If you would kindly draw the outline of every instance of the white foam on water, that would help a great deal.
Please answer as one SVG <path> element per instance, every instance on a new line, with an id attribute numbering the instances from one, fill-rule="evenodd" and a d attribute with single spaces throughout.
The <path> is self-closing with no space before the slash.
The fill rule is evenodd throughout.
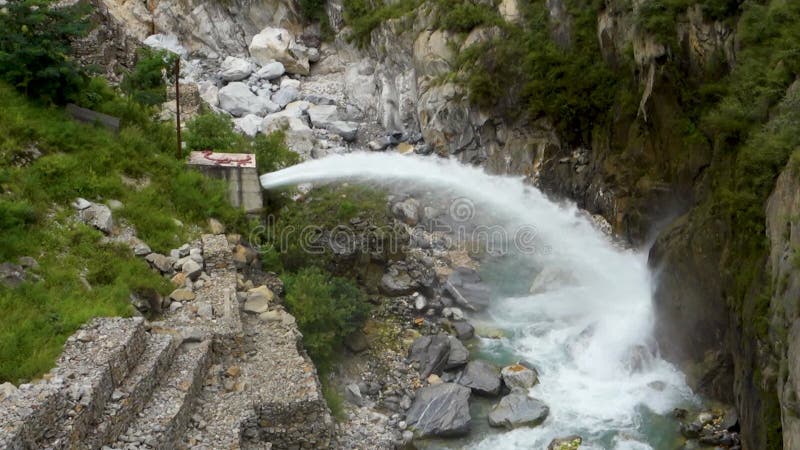
<path id="1" fill-rule="evenodd" d="M 502 344 L 522 359 L 535 364 L 540 373 L 540 383 L 531 390 L 531 395 L 544 401 L 550 408 L 549 418 L 539 427 L 523 428 L 469 440 L 472 448 L 487 450 L 545 448 L 552 438 L 573 434 L 583 435 L 585 448 L 615 448 L 621 450 L 651 448 L 640 429 L 642 406 L 659 415 L 692 398 L 683 375 L 671 365 L 652 354 L 652 332 L 653 328 L 652 283 L 646 262 L 646 255 L 615 247 L 574 205 L 551 202 L 537 189 L 524 184 L 521 178 L 489 175 L 477 168 L 446 159 L 424 158 L 387 153 L 353 153 L 314 160 L 261 176 L 262 186 L 267 189 L 318 181 L 352 180 L 378 184 L 403 183 L 413 188 L 441 188 L 457 192 L 471 201 L 477 210 L 484 209 L 497 217 L 508 230 L 534 229 L 536 241 L 533 251 L 522 252 L 540 268 L 549 268 L 568 274 L 567 280 L 536 294 L 494 300 L 486 313 L 495 326 L 508 332 Z"/>

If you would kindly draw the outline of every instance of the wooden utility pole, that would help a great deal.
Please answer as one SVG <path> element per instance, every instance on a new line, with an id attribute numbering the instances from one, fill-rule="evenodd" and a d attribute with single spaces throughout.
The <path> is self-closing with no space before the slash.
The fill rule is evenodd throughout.
<path id="1" fill-rule="evenodd" d="M 182 159 L 182 151 L 181 128 L 181 117 L 180 113 L 181 109 L 180 102 L 180 91 L 179 87 L 180 81 L 180 57 L 176 55 L 175 70 L 175 82 L 176 104 L 176 121 L 177 143 L 177 155 L 178 159 Z"/>

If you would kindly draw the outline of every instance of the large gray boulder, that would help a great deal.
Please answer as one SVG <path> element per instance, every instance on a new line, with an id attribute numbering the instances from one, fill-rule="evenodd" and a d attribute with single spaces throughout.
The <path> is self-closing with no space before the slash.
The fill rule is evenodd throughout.
<path id="1" fill-rule="evenodd" d="M 253 67 L 251 63 L 245 59 L 231 56 L 227 56 L 221 65 L 220 72 L 221 77 L 226 81 L 238 81 L 243 80 L 249 77 L 253 71 Z"/>
<path id="2" fill-rule="evenodd" d="M 510 429 L 525 426 L 535 426 L 541 424 L 547 417 L 549 413 L 549 407 L 539 400 L 527 396 L 527 394 L 519 392 L 514 392 L 502 398 L 500 402 L 493 408 L 488 417 L 490 425 L 494 427 L 504 427 Z"/>
<path id="3" fill-rule="evenodd" d="M 309 65 L 308 56 L 302 52 L 295 42 L 295 38 L 287 29 L 279 28 L 267 27 L 254 36 L 249 46 L 250 55 L 258 63 L 264 65 L 274 60 L 281 63 L 285 68 L 286 72 L 301 75 L 309 75 Z"/>
<path id="4" fill-rule="evenodd" d="M 317 128 L 326 128 L 331 123 L 340 120 L 337 107 L 336 105 L 311 105 L 308 109 L 308 115 L 313 126 Z"/>
<path id="5" fill-rule="evenodd" d="M 538 375 L 536 371 L 522 365 L 520 363 L 504 367 L 501 371 L 501 375 L 504 382 L 507 387 L 512 390 L 518 389 L 526 392 L 538 382 Z"/>
<path id="6" fill-rule="evenodd" d="M 447 365 L 450 351 L 450 340 L 448 336 L 444 335 L 437 335 L 433 336 L 421 336 L 414 341 L 409 351 L 409 360 L 419 362 L 420 377 L 425 380 L 429 375 L 434 374 L 440 375 Z"/>
<path id="7" fill-rule="evenodd" d="M 300 91 L 295 87 L 290 85 L 282 87 L 272 95 L 272 102 L 276 104 L 282 108 L 300 98 Z"/>
<path id="8" fill-rule="evenodd" d="M 255 95 L 245 83 L 239 82 L 233 82 L 220 89 L 218 93 L 220 108 L 237 117 L 253 114 L 262 116 L 266 113 L 272 113 L 281 110 L 278 106 L 271 102 L 268 98 Z"/>
<path id="9" fill-rule="evenodd" d="M 78 198 L 73 206 L 78 210 L 79 217 L 84 223 L 97 229 L 106 234 L 110 234 L 113 229 L 113 221 L 111 209 L 105 205 L 89 202 L 84 199 Z"/>
<path id="10" fill-rule="evenodd" d="M 491 298 L 489 287 L 482 283 L 480 277 L 474 269 L 463 267 L 458 267 L 451 274 L 445 284 L 445 290 L 454 300 L 460 306 L 474 311 L 483 310 L 489 305 Z"/>
<path id="11" fill-rule="evenodd" d="M 285 74 L 285 69 L 282 63 L 275 61 L 270 61 L 265 64 L 255 73 L 255 77 L 259 79 L 270 80 L 276 79 L 280 77 Z"/>
<path id="12" fill-rule="evenodd" d="M 417 390 L 415 399 L 407 413 L 406 421 L 418 437 L 451 437 L 467 435 L 471 426 L 471 419 L 469 409 L 470 390 L 462 386 L 452 383 L 443 383 L 435 385 L 427 386 Z"/>
<path id="13" fill-rule="evenodd" d="M 469 350 L 462 344 L 460 340 L 452 336 L 448 336 L 450 344 L 450 348 L 447 361 L 445 365 L 445 370 L 449 370 L 466 365 L 469 359 Z"/>
<path id="14" fill-rule="evenodd" d="M 501 381 L 500 374 L 496 368 L 486 361 L 477 360 L 469 362 L 457 381 L 457 383 L 470 388 L 477 394 L 487 396 L 495 396 L 499 395 L 501 388 Z"/>

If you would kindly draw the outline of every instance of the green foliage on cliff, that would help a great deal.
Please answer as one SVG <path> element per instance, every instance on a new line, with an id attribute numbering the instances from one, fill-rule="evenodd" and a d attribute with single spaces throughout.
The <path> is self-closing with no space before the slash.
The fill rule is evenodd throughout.
<path id="1" fill-rule="evenodd" d="M 547 10 L 543 1 L 533 1 L 523 9 L 524 26 L 502 25 L 500 35 L 485 43 L 472 46 L 460 54 L 458 64 L 462 79 L 469 91 L 469 98 L 475 104 L 511 116 L 526 113 L 533 118 L 544 116 L 551 118 L 559 131 L 568 141 L 576 143 L 588 141 L 592 127 L 605 119 L 618 92 L 619 83 L 614 73 L 603 62 L 595 33 L 596 9 L 586 6 L 574 9 L 574 37 L 565 47 L 559 46 L 551 37 Z"/>
<path id="2" fill-rule="evenodd" d="M 70 41 L 86 34 L 89 29 L 89 22 L 87 18 L 90 9 L 86 3 L 80 2 L 70 6 L 53 7 L 54 0 L 19 0 L 6 3 L 0 10 L 0 70 L 0 79 L 31 96 L 40 97 L 46 100 L 61 103 L 79 91 L 85 80 L 82 72 L 76 63 L 68 56 L 71 52 Z"/>
<path id="3" fill-rule="evenodd" d="M 199 151 L 208 150 L 216 152 L 234 153 L 242 151 L 246 145 L 246 138 L 242 135 L 234 131 L 232 119 L 229 115 L 217 113 L 211 113 L 201 114 L 195 117 L 187 123 L 184 142 L 188 151 Z"/>
<path id="4" fill-rule="evenodd" d="M 367 316 L 369 308 L 365 296 L 351 280 L 333 276 L 315 267 L 307 267 L 285 277 L 286 285 L 286 305 L 295 317 L 302 333 L 304 345 L 321 372 L 326 373 L 329 369 L 346 336 L 359 328 Z"/>
<path id="5" fill-rule="evenodd" d="M 352 29 L 349 39 L 361 46 L 369 45 L 371 32 L 379 25 L 389 20 L 401 17 L 410 13 L 422 3 L 422 0 L 401 0 L 387 3 L 382 0 L 344 0 L 344 18 L 346 22 Z"/>
<path id="6" fill-rule="evenodd" d="M 133 70 L 125 75 L 120 86 L 123 92 L 137 102 L 143 105 L 158 105 L 166 101 L 166 86 L 164 82 L 164 75 L 174 66 L 177 56 L 173 53 L 163 50 L 154 50 L 147 47 L 137 49 L 137 62 Z"/>
<path id="7" fill-rule="evenodd" d="M 109 86 L 97 81 L 90 94 L 78 97 L 94 100 L 96 107 L 105 111 L 129 111 L 119 135 L 100 127 L 75 122 L 59 109 L 40 105 L 22 96 L 8 85 L 0 84 L 0 256 L 0 262 L 16 262 L 20 256 L 33 256 L 41 265 L 26 282 L 17 288 L 0 287 L 0 381 L 30 379 L 46 371 L 54 362 L 67 336 L 86 320 L 97 315 L 124 315 L 132 313 L 129 297 L 132 292 L 168 292 L 167 282 L 128 249 L 101 243 L 101 233 L 77 222 L 71 203 L 78 196 L 100 203 L 115 198 L 123 203 L 123 208 L 114 212 L 115 221 L 125 220 L 136 228 L 138 235 L 157 251 L 166 251 L 184 242 L 204 226 L 209 216 L 217 217 L 233 230 L 244 226 L 244 214 L 227 205 L 225 183 L 208 179 L 176 160 L 174 134 L 170 124 L 161 124 L 151 119 L 152 111 L 118 96 Z M 43 155 L 25 165 L 21 162 L 33 149 Z"/>

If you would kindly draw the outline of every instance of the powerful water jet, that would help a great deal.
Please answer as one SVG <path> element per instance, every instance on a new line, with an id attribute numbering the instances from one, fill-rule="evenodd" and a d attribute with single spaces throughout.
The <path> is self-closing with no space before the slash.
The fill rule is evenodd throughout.
<path id="1" fill-rule="evenodd" d="M 550 417 L 541 426 L 486 436 L 474 436 L 462 444 L 475 448 L 545 448 L 551 439 L 568 434 L 582 434 L 586 448 L 657 448 L 665 443 L 645 423 L 648 415 L 664 414 L 683 402 L 692 401 L 692 394 L 685 384 L 683 375 L 656 355 L 651 335 L 653 327 L 652 288 L 644 254 L 616 247 L 573 204 L 553 202 L 537 189 L 523 183 L 520 177 L 490 176 L 478 168 L 464 165 L 452 160 L 415 157 L 384 153 L 355 153 L 314 160 L 260 177 L 262 187 L 269 189 L 309 182 L 348 180 L 384 185 L 404 184 L 412 188 L 445 189 L 464 197 L 475 210 L 489 214 L 498 224 L 511 230 L 534 229 L 537 242 L 532 251 L 517 251 L 509 257 L 523 258 L 537 271 L 562 272 L 565 276 L 551 276 L 529 294 L 527 289 L 533 277 L 521 280 L 515 274 L 503 282 L 522 285 L 518 295 L 495 298 L 482 319 L 506 331 L 504 340 L 483 340 L 482 347 L 488 355 L 510 353 L 536 365 L 540 372 L 540 384 L 531 389 L 531 395 L 546 402 L 551 408 Z"/>

